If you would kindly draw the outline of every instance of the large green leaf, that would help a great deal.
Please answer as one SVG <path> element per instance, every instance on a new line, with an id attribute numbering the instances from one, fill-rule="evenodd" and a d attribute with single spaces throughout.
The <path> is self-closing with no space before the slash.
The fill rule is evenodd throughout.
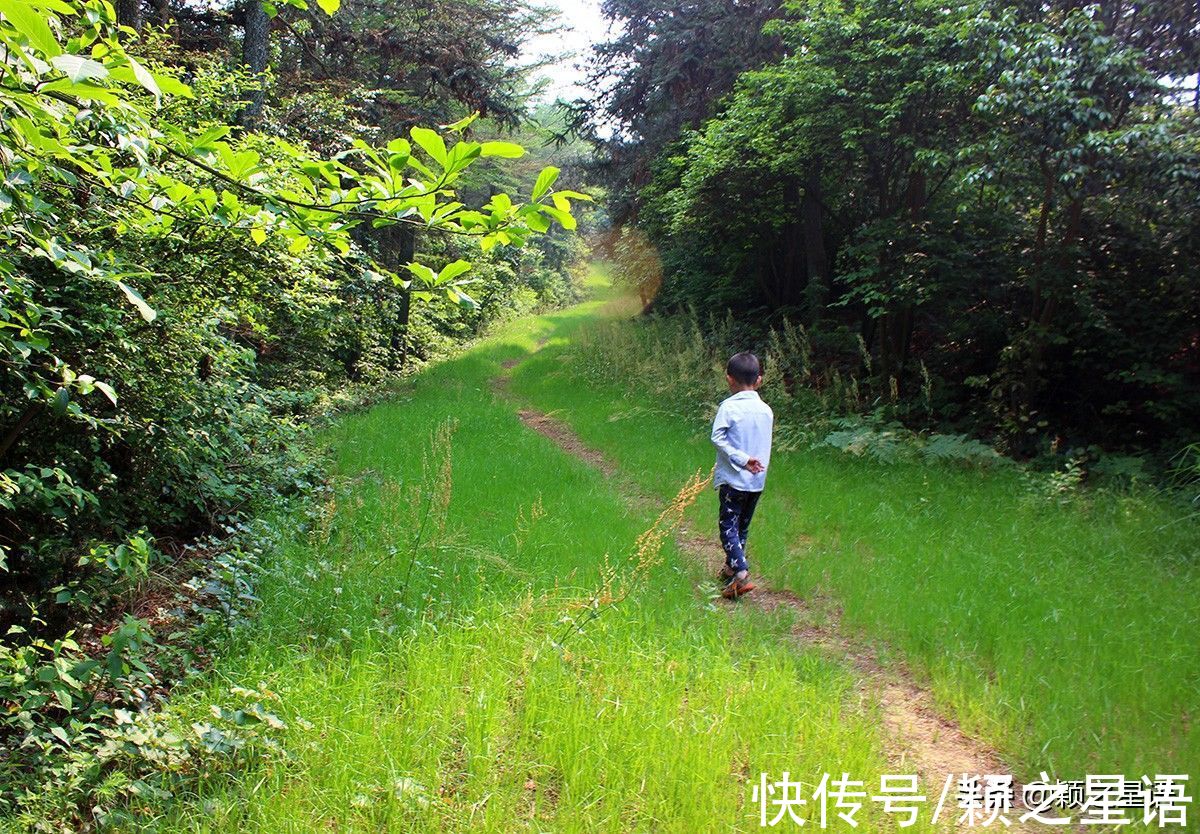
<path id="1" fill-rule="evenodd" d="M 103 393 L 106 398 L 114 405 L 116 405 L 118 400 L 116 392 L 110 384 L 97 380 L 93 382 L 95 388 Z"/>
<path id="2" fill-rule="evenodd" d="M 113 89 L 88 82 L 74 82 L 67 78 L 60 78 L 42 85 L 41 90 L 46 91 L 54 91 L 68 95 L 80 101 L 98 101 L 108 105 L 116 105 L 122 100 Z"/>
<path id="3" fill-rule="evenodd" d="M 179 96 L 187 98 L 194 98 L 192 88 L 172 75 L 163 73 L 151 73 L 152 77 L 163 95 L 168 96 Z"/>
<path id="4" fill-rule="evenodd" d="M 542 198 L 557 180 L 560 173 L 560 169 L 553 166 L 548 166 L 541 171 L 535 183 L 532 193 L 532 200 L 536 201 Z"/>
<path id="5" fill-rule="evenodd" d="M 434 286 L 437 282 L 437 275 L 432 269 L 425 265 L 413 261 L 405 266 L 413 276 L 426 286 Z"/>
<path id="6" fill-rule="evenodd" d="M 194 97 L 191 88 L 171 75 L 163 73 L 153 73 L 130 57 L 130 65 L 110 68 L 110 75 L 112 79 L 130 84 L 140 85 L 158 98 L 164 95 L 169 96 Z"/>
<path id="7" fill-rule="evenodd" d="M 454 279 L 470 270 L 471 266 L 469 262 L 460 259 L 450 263 L 443 267 L 438 274 L 437 279 L 437 284 L 444 284 L 454 280 Z"/>
<path id="8" fill-rule="evenodd" d="M 129 285 L 121 281 L 116 282 L 123 292 L 128 300 L 135 306 L 144 320 L 148 322 L 154 321 L 157 315 L 156 311 L 151 307 L 147 303 L 138 291 Z"/>
<path id="9" fill-rule="evenodd" d="M 0 11 L 11 25 L 28 39 L 32 45 L 46 55 L 52 57 L 61 54 L 62 49 L 45 19 L 23 0 L 0 0 Z"/>
<path id="10" fill-rule="evenodd" d="M 219 125 L 210 128 L 191 142 L 191 152 L 195 153 L 213 150 L 213 143 L 223 138 L 231 133 L 232 129 L 229 125 Z"/>
<path id="11" fill-rule="evenodd" d="M 464 308 L 474 310 L 479 308 L 479 303 L 471 296 L 457 288 L 450 288 L 446 290 L 447 296 L 451 301 L 455 302 Z"/>
<path id="12" fill-rule="evenodd" d="M 555 206 L 540 206 L 542 212 L 558 221 L 566 230 L 574 230 L 577 226 L 577 221 L 570 213 Z"/>
<path id="13" fill-rule="evenodd" d="M 449 152 L 446 165 L 447 171 L 451 173 L 455 173 L 464 169 L 473 161 L 481 156 L 482 145 L 472 142 L 458 142 Z"/>
<path id="14" fill-rule="evenodd" d="M 130 67 L 138 83 L 158 99 L 162 94 L 160 87 L 152 74 L 131 56 L 128 59 Z"/>
<path id="15" fill-rule="evenodd" d="M 27 0 L 30 6 L 48 11 L 54 13 L 66 15 L 77 15 L 76 9 L 61 0 Z"/>
<path id="16" fill-rule="evenodd" d="M 443 130 L 455 132 L 461 132 L 464 130 L 480 117 L 480 113 L 476 111 L 470 115 L 453 123 L 440 126 Z"/>
<path id="17" fill-rule="evenodd" d="M 410 134 L 414 142 L 428 153 L 430 157 L 438 163 L 444 170 L 446 166 L 448 154 L 444 139 L 436 132 L 427 128 L 414 127 Z"/>
<path id="18" fill-rule="evenodd" d="M 491 141 L 482 143 L 482 156 L 487 157 L 512 158 L 519 158 L 525 155 L 526 151 L 521 145 L 515 143 L 498 141 Z"/>
<path id="19" fill-rule="evenodd" d="M 107 68 L 101 63 L 79 55 L 69 54 L 62 54 L 53 57 L 50 62 L 54 67 L 62 72 L 73 82 L 77 83 L 94 79 L 105 79 L 109 74 Z"/>

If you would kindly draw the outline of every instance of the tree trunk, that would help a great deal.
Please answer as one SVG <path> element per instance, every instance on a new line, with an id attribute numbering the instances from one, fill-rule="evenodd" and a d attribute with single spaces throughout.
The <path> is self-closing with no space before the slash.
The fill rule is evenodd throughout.
<path id="1" fill-rule="evenodd" d="M 250 129 L 257 127 L 261 119 L 265 100 L 265 74 L 269 58 L 269 19 L 259 0 L 248 0 L 243 6 L 244 28 L 243 51 L 243 63 L 248 71 L 254 76 L 251 87 L 247 92 L 247 103 L 239 119 L 243 127 Z"/>
<path id="2" fill-rule="evenodd" d="M 116 4 L 116 8 L 118 23 L 136 30 L 140 31 L 143 25 L 141 0 L 117 0 Z"/>
<path id="3" fill-rule="evenodd" d="M 0 442 L 0 460 L 4 457 L 28 425 L 43 409 L 43 405 L 39 400 L 26 408 L 16 423 L 6 434 Z"/>
<path id="4" fill-rule="evenodd" d="M 1045 268 L 1045 259 L 1048 234 L 1049 219 L 1054 193 L 1054 177 L 1043 154 L 1041 165 L 1043 180 L 1043 191 L 1034 243 L 1034 269 L 1031 290 L 1032 301 L 1030 313 L 1030 322 L 1037 322 L 1041 316 L 1042 274 Z"/>
<path id="5" fill-rule="evenodd" d="M 1011 398 L 1012 410 L 1023 416 L 1031 411 L 1043 384 L 1042 371 L 1047 329 L 1056 310 L 1058 301 L 1054 287 L 1048 287 L 1045 279 L 1048 266 L 1049 228 L 1055 193 L 1055 177 L 1044 152 L 1040 160 L 1043 189 L 1034 243 L 1030 314 L 1025 331 L 1019 338 L 1025 341 L 1025 368 Z M 1077 208 L 1072 208 L 1072 215 L 1078 220 L 1079 216 Z M 1072 223 L 1068 222 L 1067 235 L 1071 234 Z"/>
<path id="6" fill-rule="evenodd" d="M 771 307 L 782 306 L 782 301 L 779 295 L 778 289 L 781 284 L 780 272 L 785 268 L 780 262 L 780 257 L 778 253 L 758 259 L 757 267 L 754 271 L 755 281 L 760 289 L 763 296 Z"/>
<path id="7" fill-rule="evenodd" d="M 928 180 L 925 172 L 920 170 L 911 171 L 905 194 L 905 208 L 909 220 L 914 223 L 920 220 L 927 201 Z"/>
<path id="8" fill-rule="evenodd" d="M 914 307 L 910 304 L 904 304 L 897 309 L 883 314 L 877 319 L 875 331 L 877 338 L 877 350 L 876 377 L 879 383 L 898 395 L 904 388 L 904 375 L 911 344 L 914 321 Z"/>
<path id="9" fill-rule="evenodd" d="M 153 20 L 155 25 L 166 27 L 170 26 L 172 22 L 172 16 L 168 0 L 151 0 L 151 5 L 153 9 Z M 171 27 L 173 36 L 177 27 Z"/>
<path id="10" fill-rule="evenodd" d="M 412 225 L 402 223 L 383 227 L 378 230 L 378 245 L 382 263 L 391 270 L 403 275 L 407 271 L 403 268 L 415 258 L 416 231 Z M 411 290 L 397 286 L 391 295 L 394 314 L 390 323 L 389 344 L 393 371 L 401 371 L 407 361 L 409 345 L 408 335 L 411 311 Z"/>
<path id="11" fill-rule="evenodd" d="M 823 318 L 830 285 L 829 262 L 822 225 L 821 188 L 821 165 L 817 160 L 809 165 L 801 201 L 801 215 L 807 274 L 806 294 L 808 303 L 810 324 Z"/>
<path id="12" fill-rule="evenodd" d="M 911 345 L 915 316 L 915 306 L 909 299 L 889 302 L 887 312 L 880 317 L 878 345 L 878 379 L 896 395 L 903 389 L 905 369 Z M 912 224 L 914 232 L 919 232 L 917 225 L 921 221 L 928 198 L 928 182 L 926 173 L 917 169 L 910 171 L 903 193 L 902 203 L 896 207 L 902 213 L 898 221 Z M 881 252 L 878 270 L 880 275 L 891 275 L 896 254 L 889 248 L 891 263 L 888 256 Z"/>
<path id="13" fill-rule="evenodd" d="M 912 341 L 915 307 L 911 304 L 904 304 L 896 314 L 896 325 L 893 335 L 895 340 L 893 349 L 896 360 L 896 371 L 897 385 L 902 386 Z"/>

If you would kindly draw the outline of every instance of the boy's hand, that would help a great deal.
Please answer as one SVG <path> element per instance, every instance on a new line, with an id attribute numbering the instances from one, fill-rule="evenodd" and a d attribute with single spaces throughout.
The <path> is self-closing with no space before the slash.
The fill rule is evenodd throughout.
<path id="1" fill-rule="evenodd" d="M 753 474 L 758 474 L 765 471 L 765 466 L 758 459 L 752 458 L 747 461 L 745 468 Z"/>

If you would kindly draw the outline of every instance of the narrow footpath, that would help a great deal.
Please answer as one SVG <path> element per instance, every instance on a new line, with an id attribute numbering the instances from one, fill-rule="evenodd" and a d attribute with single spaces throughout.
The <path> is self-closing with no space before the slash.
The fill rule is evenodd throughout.
<path id="1" fill-rule="evenodd" d="M 716 583 L 699 586 L 697 593 L 729 607 L 747 605 L 770 611 L 785 606 L 795 612 L 797 623 L 790 634 L 798 646 L 813 648 L 855 670 L 859 680 L 859 691 L 864 702 L 878 704 L 884 724 L 888 758 L 897 773 L 918 773 L 931 810 L 945 796 L 939 819 L 958 828 L 968 828 L 955 805 L 957 781 L 962 774 L 1001 774 L 1010 772 L 994 749 L 963 732 L 956 722 L 937 711 L 931 692 L 919 685 L 901 665 L 882 666 L 874 649 L 838 626 L 837 605 L 829 599 L 806 600 L 789 591 L 773 589 L 763 576 L 755 575 L 756 590 L 734 602 L 726 602 L 715 593 Z M 503 374 L 493 379 L 493 391 L 513 404 L 523 424 L 554 442 L 559 448 L 592 466 L 620 485 L 619 492 L 640 508 L 657 507 L 663 502 L 639 489 L 606 454 L 588 446 L 560 419 L 514 402 L 509 386 L 509 374 L 523 359 L 505 362 Z M 676 545 L 683 553 L 715 578 L 724 558 L 716 539 L 688 528 L 686 523 L 677 530 Z M 1017 822 L 1019 812 L 1012 813 L 1008 832 L 1033 832 L 1035 827 Z M 1020 784 L 1013 785 L 1016 797 L 1020 796 Z"/>

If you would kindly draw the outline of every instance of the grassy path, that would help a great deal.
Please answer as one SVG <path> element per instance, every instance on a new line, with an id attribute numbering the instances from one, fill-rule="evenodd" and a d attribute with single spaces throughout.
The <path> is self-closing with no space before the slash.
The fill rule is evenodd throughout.
<path id="1" fill-rule="evenodd" d="M 930 804 L 913 830 L 931 830 L 928 816 L 946 769 L 1054 770 L 1075 778 L 1082 748 L 1126 770 L 1152 760 L 1148 772 L 1188 772 L 1196 749 L 1195 730 L 1165 731 L 1159 709 L 1175 716 L 1197 671 L 1194 645 L 1172 642 L 1163 621 L 1184 632 L 1199 622 L 1195 574 L 1185 566 L 1135 564 L 1130 571 L 1159 571 L 1161 612 L 1126 604 L 1119 624 L 1090 618 L 1077 600 L 1090 593 L 1111 603 L 1110 575 L 1083 570 L 1044 541 L 1051 523 L 1040 508 L 1016 516 L 1003 494 L 1013 486 L 972 473 L 906 472 L 929 507 L 906 519 L 895 474 L 815 453 L 786 453 L 777 464 L 751 548 L 775 592 L 761 604 L 730 606 L 707 597 L 703 544 L 714 510 L 710 490 L 701 490 L 677 535 L 656 518 L 690 476 L 712 464 L 703 426 L 654 409 L 654 391 L 637 378 L 615 387 L 581 375 L 579 362 L 605 357 L 595 346 L 613 295 L 600 282 L 596 301 L 515 323 L 462 356 L 420 374 L 388 402 L 343 420 L 327 435 L 336 486 L 329 501 L 309 518 L 281 520 L 291 531 L 259 580 L 259 615 L 216 666 L 210 689 L 180 695 L 219 703 L 232 686 L 269 690 L 288 726 L 278 741 L 287 755 L 265 755 L 234 774 L 207 782 L 189 802 L 154 823 L 167 831 L 748 831 L 760 828 L 750 791 L 761 773 L 802 779 L 810 790 L 821 774 L 848 772 L 876 793 L 880 774 L 922 772 Z M 1011 560 L 967 546 L 973 570 L 964 578 L 944 551 L 972 541 L 954 529 L 977 513 L 977 531 L 1004 528 L 1054 579 L 1061 622 L 1083 625 L 1075 645 L 1049 643 L 1030 655 L 1030 641 L 1063 636 L 1043 624 L 1021 635 L 1011 626 L 1044 620 L 1046 599 L 995 579 L 1015 569 Z M 1143 648 L 1143 700 L 1128 697 L 1128 676 L 1084 692 L 1073 679 L 1114 669 L 1096 651 L 1096 641 L 1113 640 L 1119 652 L 1149 632 L 1163 638 Z M 1155 513 L 1119 515 L 1101 507 L 1085 520 L 1122 555 L 1142 524 L 1163 524 Z M 1031 691 L 1003 660 L 1012 651 L 1043 677 L 1064 669 L 1066 687 Z M 868 802 L 859 813 L 860 831 L 892 831 L 900 820 Z M 1102 707 L 1145 724 L 1143 728 L 1087 726 Z M 948 715 L 1005 754 L 962 736 Z M 996 616 L 963 583 L 982 585 Z M 923 524 L 945 541 L 912 540 Z M 1126 587 L 1125 601 L 1141 602 L 1139 589 Z M 921 686 L 898 673 L 910 667 Z"/>
<path id="2" fill-rule="evenodd" d="M 947 789 L 953 803 L 953 786 L 957 775 L 1011 773 L 995 750 L 965 734 L 955 722 L 937 711 L 931 694 L 912 679 L 900 665 L 885 670 L 871 647 L 839 629 L 826 599 L 820 609 L 788 591 L 772 588 L 759 578 L 755 592 L 734 602 L 717 602 L 731 612 L 747 607 L 766 612 L 785 611 L 796 618 L 789 635 L 800 648 L 814 648 L 854 670 L 859 677 L 858 690 L 877 707 L 886 732 L 886 756 L 897 772 L 917 773 L 927 790 Z M 584 444 L 568 425 L 540 411 L 524 408 L 517 411 L 523 423 L 551 440 L 562 450 L 585 461 L 621 484 L 621 491 L 633 505 L 653 504 L 655 500 L 625 479 L 617 466 L 602 453 Z M 723 554 L 712 535 L 697 535 L 685 523 L 676 527 L 675 544 L 708 577 L 714 577 L 723 564 Z M 697 588 L 711 600 L 720 600 L 710 578 Z M 1006 829 L 1016 833 L 1034 829 L 1017 821 Z M 508 377 L 500 377 L 499 391 L 508 391 Z M 962 828 L 971 827 L 963 820 L 950 820 Z M 1020 782 L 1013 789 L 1020 792 Z"/>
<path id="3" fill-rule="evenodd" d="M 355 831 L 757 831 L 759 809 L 749 801 L 759 773 L 803 779 L 810 788 L 821 773 L 849 771 L 873 792 L 889 766 L 877 705 L 863 698 L 854 672 L 818 652 L 788 642 L 794 616 L 746 608 L 732 617 L 694 596 L 701 569 L 666 537 L 659 547 L 646 545 L 659 509 L 628 502 L 619 485 L 522 424 L 513 404 L 493 391 L 492 380 L 518 361 L 566 343 L 600 312 L 598 300 L 558 314 L 519 322 L 462 356 L 419 375 L 393 400 L 340 422 L 327 438 L 335 471 L 335 494 L 312 518 L 285 521 L 292 531 L 260 579 L 258 616 L 215 667 L 210 690 L 180 696 L 219 702 L 232 686 L 269 690 L 287 727 L 278 740 L 286 755 L 265 755 L 232 775 L 205 783 L 185 807 L 155 821 L 159 830 L 266 832 Z M 869 802 L 858 815 L 864 831 L 892 831 L 897 821 Z"/>
<path id="4" fill-rule="evenodd" d="M 909 461 L 886 466 L 837 452 L 804 449 L 777 453 L 751 545 L 759 576 L 805 600 L 831 599 L 844 627 L 878 650 L 885 666 L 904 665 L 932 692 L 940 711 L 1002 752 L 1019 776 L 1028 778 L 1042 771 L 1079 779 L 1086 773 L 1197 773 L 1200 765 L 1200 641 L 1200 525 L 1181 508 L 1148 492 L 1086 493 L 1072 499 L 1048 494 L 1016 468 L 984 471 Z M 707 405 L 721 397 L 719 374 L 684 331 L 614 322 L 582 330 L 571 343 L 552 344 L 513 371 L 512 388 L 517 397 L 567 423 L 588 447 L 600 451 L 644 490 L 663 497 L 685 472 L 711 465 Z M 690 376 L 712 377 L 711 393 L 685 412 L 658 394 Z M 715 499 L 705 495 L 690 512 L 691 523 L 706 531 L 715 515 Z"/>

